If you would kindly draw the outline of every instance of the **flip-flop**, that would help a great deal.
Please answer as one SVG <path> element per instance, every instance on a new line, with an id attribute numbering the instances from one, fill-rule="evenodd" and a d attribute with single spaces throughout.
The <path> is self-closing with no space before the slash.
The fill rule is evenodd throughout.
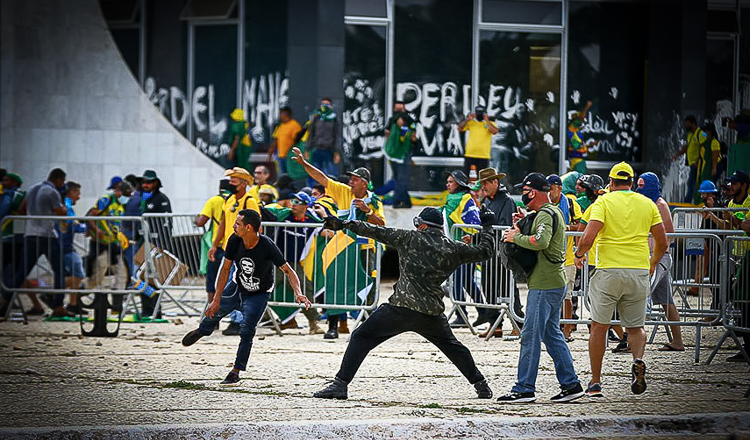
<path id="1" fill-rule="evenodd" d="M 686 350 L 684 348 L 680 349 L 674 347 L 668 344 L 664 344 L 663 346 L 658 349 L 658 351 L 665 352 L 673 351 L 678 352 L 682 352 Z"/>

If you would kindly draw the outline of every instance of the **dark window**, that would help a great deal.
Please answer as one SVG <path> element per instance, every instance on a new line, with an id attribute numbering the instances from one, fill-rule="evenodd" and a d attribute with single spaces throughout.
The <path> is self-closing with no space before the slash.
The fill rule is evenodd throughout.
<path id="1" fill-rule="evenodd" d="M 484 0 L 482 6 L 482 21 L 489 22 L 523 24 L 562 25 L 562 1 L 539 1 L 517 0 Z"/>

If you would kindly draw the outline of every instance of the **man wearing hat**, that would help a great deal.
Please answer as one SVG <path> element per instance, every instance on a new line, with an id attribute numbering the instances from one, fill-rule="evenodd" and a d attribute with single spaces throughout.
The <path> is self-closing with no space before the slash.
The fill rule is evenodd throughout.
<path id="1" fill-rule="evenodd" d="M 466 141 L 464 166 L 468 173 L 472 165 L 477 169 L 488 168 L 491 154 L 491 137 L 499 131 L 494 122 L 490 121 L 484 107 L 478 104 L 475 108 L 474 113 L 470 113 L 467 118 L 460 122 L 458 126 L 459 130 L 463 132 L 468 130 L 469 134 Z"/>
<path id="2" fill-rule="evenodd" d="M 498 180 L 506 177 L 505 173 L 499 173 L 492 167 L 480 170 L 475 190 L 481 188 L 485 194 L 485 198 L 481 201 L 481 207 L 486 208 L 494 213 L 493 225 L 506 226 L 511 226 L 513 222 L 512 216 L 516 211 L 515 201 L 509 196 L 506 187 Z M 505 286 L 509 284 L 508 275 L 499 258 L 495 257 L 483 266 L 483 276 L 482 280 L 485 294 L 490 304 L 497 304 L 499 296 L 504 293 Z M 498 309 L 481 309 L 478 318 L 471 326 L 476 326 L 486 323 L 493 324 L 499 317 Z M 524 317 L 518 288 L 514 286 L 514 313 L 520 317 Z M 502 336 L 502 320 L 492 335 L 497 338 Z M 489 335 L 489 329 L 485 332 L 478 336 L 485 338 Z"/>
<path id="3" fill-rule="evenodd" d="M 529 235 L 524 235 L 516 225 L 503 232 L 503 241 L 537 252 L 537 261 L 528 278 L 527 316 L 523 328 L 521 338 L 521 349 L 518 364 L 518 379 L 510 393 L 497 399 L 502 403 L 522 403 L 535 401 L 536 381 L 541 352 L 541 344 L 543 340 L 547 352 L 553 360 L 561 392 L 550 399 L 554 402 L 568 402 L 584 396 L 584 391 L 576 375 L 571 354 L 559 325 L 560 311 L 565 294 L 566 279 L 564 271 L 565 225 L 562 213 L 558 207 L 551 203 L 549 196 L 550 186 L 542 173 L 531 173 L 515 188 L 522 189 L 522 201 L 527 208 L 536 212 Z"/>
<path id="4" fill-rule="evenodd" d="M 575 267 L 582 268 L 594 240 L 598 239 L 596 258 L 597 269 L 591 278 L 589 292 L 592 319 L 589 342 L 589 353 L 592 375 L 586 393 L 592 397 L 602 397 L 601 376 L 602 363 L 607 341 L 607 332 L 616 307 L 622 326 L 626 329 L 633 359 L 631 391 L 635 394 L 642 394 L 646 389 L 646 364 L 642 359 L 645 348 L 646 337 L 644 327 L 646 304 L 650 289 L 650 277 L 667 249 L 667 239 L 662 219 L 656 204 L 642 195 L 631 191 L 634 175 L 632 167 L 623 161 L 612 167 L 609 174 L 610 193 L 602 195 L 589 207 L 590 213 L 589 220 L 575 254 Z M 649 258 L 649 233 L 653 235 L 654 245 Z"/>
<path id="5" fill-rule="evenodd" d="M 228 190 L 231 194 L 223 204 L 223 214 L 211 247 L 208 254 L 209 261 L 222 261 L 228 240 L 233 233 L 233 227 L 240 211 L 247 209 L 253 210 L 260 213 L 260 209 L 256 200 L 252 198 L 247 187 L 253 183 L 253 178 L 245 168 L 239 167 L 225 170 L 224 176 L 229 178 Z M 238 310 L 230 314 L 230 326 L 221 333 L 225 335 L 239 335 L 242 318 Z M 231 292 L 233 287 L 228 284 L 224 289 Z M 232 275 L 228 282 L 234 284 Z"/>
<path id="6" fill-rule="evenodd" d="M 172 212 L 169 198 L 161 191 L 162 184 L 154 170 L 146 169 L 140 178 L 141 184 L 141 212 L 144 214 L 163 214 Z M 167 216 L 161 216 L 157 217 L 146 217 L 149 226 L 150 240 L 157 248 L 169 250 L 174 250 L 174 244 L 172 240 L 172 219 Z M 142 297 L 142 312 L 144 316 L 152 316 L 159 296 L 150 297 L 144 294 Z"/>
<path id="7" fill-rule="evenodd" d="M 293 159 L 304 167 L 309 176 L 325 187 L 326 193 L 332 197 L 339 208 L 338 216 L 344 216 L 350 220 L 359 220 L 381 226 L 385 225 L 385 219 L 383 205 L 380 199 L 369 189 L 371 177 L 368 169 L 361 167 L 346 173 L 349 177 L 349 185 L 327 178 L 327 175 L 306 160 L 298 148 L 293 147 Z M 369 274 L 374 266 L 374 254 L 375 246 L 373 241 L 369 240 L 367 244 L 362 245 L 362 255 L 361 262 Z M 344 310 L 328 311 L 329 332 L 324 336 L 329 339 L 338 337 L 338 330 L 336 330 L 340 314 L 344 314 Z"/>
<path id="8" fill-rule="evenodd" d="M 394 287 L 394 292 L 387 303 L 380 306 L 352 334 L 339 370 L 332 384 L 313 394 L 316 398 L 343 399 L 348 398 L 348 385 L 369 352 L 386 340 L 408 331 L 416 332 L 438 347 L 473 385 L 479 398 L 490 399 L 492 392 L 484 377 L 478 369 L 468 349 L 454 337 L 444 312 L 443 292 L 441 285 L 455 269 L 464 264 L 486 260 L 494 253 L 494 234 L 492 230 L 492 213 L 485 210 L 480 216 L 483 227 L 478 245 L 469 245 L 446 237 L 443 232 L 443 216 L 437 209 L 427 207 L 414 220 L 415 230 L 396 229 L 377 226 L 358 220 L 341 220 L 333 216 L 325 218 L 324 227 L 336 231 L 345 229 L 360 235 L 373 238 L 396 249 L 399 254 L 399 278 Z"/>
<path id="9" fill-rule="evenodd" d="M 479 210 L 469 192 L 470 188 L 465 173 L 460 170 L 453 170 L 447 178 L 446 187 L 449 193 L 444 206 L 440 208 L 444 217 L 445 231 L 446 235 L 455 239 L 460 239 L 466 243 L 470 243 L 472 234 L 476 233 L 477 229 L 459 229 L 452 231 L 453 224 L 467 224 L 480 225 Z M 458 268 L 453 277 L 453 298 L 462 302 L 465 298 L 465 291 L 474 298 L 477 303 L 481 300 L 480 290 L 474 281 L 474 275 L 475 264 L 467 264 Z M 466 308 L 462 305 L 461 309 L 464 313 L 457 313 L 456 319 L 450 323 L 451 327 L 465 327 Z"/>

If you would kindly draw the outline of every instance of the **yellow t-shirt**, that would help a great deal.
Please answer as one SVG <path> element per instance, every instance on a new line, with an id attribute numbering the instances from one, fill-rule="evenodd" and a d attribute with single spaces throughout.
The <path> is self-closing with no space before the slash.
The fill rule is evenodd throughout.
<path id="1" fill-rule="evenodd" d="M 566 238 L 565 261 L 565 266 L 569 266 L 574 264 L 574 237 L 571 236 Z M 582 215 L 581 208 L 575 199 L 575 196 L 571 195 L 563 195 L 570 200 L 573 207 L 573 211 L 571 214 L 571 221 L 581 220 Z"/>
<path id="2" fill-rule="evenodd" d="M 302 128 L 296 120 L 292 119 L 289 121 L 284 123 L 280 123 L 275 130 L 272 137 L 277 140 L 277 154 L 279 158 L 285 158 L 294 144 L 294 139 Z"/>
<path id="3" fill-rule="evenodd" d="M 222 247 L 226 250 L 226 245 L 230 236 L 234 233 L 233 226 L 240 211 L 246 209 L 250 209 L 260 213 L 260 209 L 256 200 L 251 196 L 249 192 L 247 192 L 238 200 L 234 194 L 229 197 L 224 203 L 223 207 L 225 227 L 224 230 L 224 237 L 222 241 Z"/>
<path id="4" fill-rule="evenodd" d="M 706 136 L 704 132 L 700 128 L 696 128 L 696 131 L 692 133 L 688 133 L 687 138 L 687 159 L 688 165 L 693 165 L 698 161 L 699 157 L 699 152 L 701 143 L 705 140 Z"/>
<path id="5" fill-rule="evenodd" d="M 210 226 L 212 229 L 211 243 L 215 241 L 218 231 L 219 224 L 223 214 L 223 207 L 225 202 L 224 198 L 218 195 L 215 195 L 208 199 L 201 210 L 200 215 L 203 215 L 209 218 Z"/>
<path id="6" fill-rule="evenodd" d="M 462 131 L 470 131 L 466 142 L 465 157 L 484 159 L 490 159 L 491 141 L 492 134 L 487 127 L 490 125 L 496 128 L 496 125 L 491 121 L 484 121 L 480 122 L 472 119 L 467 122 Z"/>
<path id="7" fill-rule="evenodd" d="M 737 242 L 734 247 L 733 251 L 735 256 L 742 256 L 746 251 L 750 251 L 750 243 L 746 242 L 742 243 Z M 728 208 L 750 208 L 750 195 L 747 195 L 742 203 L 739 204 L 734 202 L 734 198 L 730 200 L 727 205 Z M 745 218 L 750 218 L 750 211 L 742 212 Z M 731 214 L 737 216 L 736 212 Z"/>
<path id="8" fill-rule="evenodd" d="M 663 222 L 655 202 L 636 192 L 618 190 L 600 196 L 594 204 L 584 213 L 584 217 L 588 216 L 590 221 L 596 220 L 604 223 L 598 234 L 596 261 L 597 268 L 617 268 L 650 269 L 650 253 L 648 241 L 650 228 Z"/>
<path id="9" fill-rule="evenodd" d="M 351 209 L 353 200 L 355 199 L 350 186 L 336 181 L 330 178 L 326 187 L 326 194 L 331 196 L 340 210 L 346 210 Z M 377 209 L 374 203 L 370 202 L 368 205 L 374 212 L 375 216 L 381 219 L 385 224 L 385 219 L 383 207 L 383 202 L 379 203 Z M 363 244 L 361 249 L 374 249 L 374 239 L 368 239 L 368 244 Z M 368 196 L 372 197 L 372 194 L 368 192 Z"/>

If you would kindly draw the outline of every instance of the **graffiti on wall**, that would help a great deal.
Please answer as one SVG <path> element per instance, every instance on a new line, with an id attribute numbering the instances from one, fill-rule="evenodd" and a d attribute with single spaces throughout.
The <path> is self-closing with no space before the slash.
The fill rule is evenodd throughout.
<path id="1" fill-rule="evenodd" d="M 580 131 L 585 143 L 589 145 L 588 160 L 634 160 L 640 149 L 640 141 L 641 137 L 640 128 L 640 114 L 636 112 L 630 112 L 617 110 L 606 113 L 588 112 L 583 126 Z M 574 90 L 571 95 L 572 108 L 568 113 L 569 118 L 575 113 L 577 108 L 582 107 L 580 91 Z M 617 100 L 620 91 L 615 87 L 611 87 L 608 94 L 612 99 Z"/>
<path id="2" fill-rule="evenodd" d="M 195 86 L 190 99 L 183 90 L 175 86 L 159 87 L 154 78 L 148 77 L 145 83 L 144 90 L 148 98 L 177 129 L 186 134 L 188 119 L 192 122 L 196 148 L 214 160 L 218 160 L 226 155 L 230 148 L 227 137 L 228 117 L 233 108 L 217 109 L 215 105 L 217 92 L 213 84 Z M 262 146 L 268 146 L 273 128 L 278 122 L 279 109 L 288 104 L 289 80 L 279 72 L 275 72 L 245 80 L 242 89 L 242 98 L 240 108 L 244 111 L 251 137 L 256 151 Z"/>
<path id="3" fill-rule="evenodd" d="M 344 89 L 345 109 L 342 114 L 343 138 L 342 146 L 344 157 L 348 159 L 353 158 L 364 160 L 381 158 L 383 154 L 382 148 L 385 140 L 383 132 L 384 126 L 384 110 L 382 102 L 382 80 L 380 86 L 374 86 L 366 79 L 353 77 L 348 75 L 344 80 Z"/>

